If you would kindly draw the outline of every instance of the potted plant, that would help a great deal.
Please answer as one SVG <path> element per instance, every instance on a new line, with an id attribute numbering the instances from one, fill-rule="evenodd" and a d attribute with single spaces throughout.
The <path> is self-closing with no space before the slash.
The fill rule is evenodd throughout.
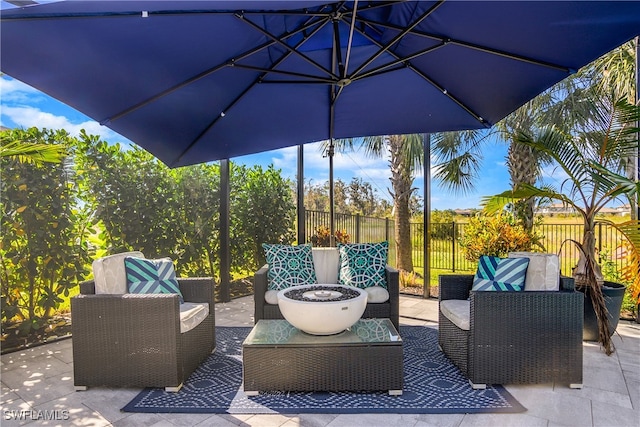
<path id="1" fill-rule="evenodd" d="M 623 286 L 605 282 L 596 258 L 596 218 L 601 209 L 611 202 L 624 197 L 637 203 L 640 192 L 640 182 L 626 177 L 625 172 L 628 162 L 638 156 L 638 121 L 640 117 L 640 107 L 631 104 L 625 100 L 615 100 L 607 95 L 582 99 L 588 109 L 584 107 L 585 114 L 576 126 L 568 130 L 554 124 L 537 129 L 531 134 L 520 133 L 516 140 L 551 157 L 566 176 L 559 190 L 550 186 L 517 185 L 514 189 L 483 199 L 485 209 L 490 213 L 499 211 L 506 205 L 517 200 L 536 198 L 559 201 L 573 208 L 583 218 L 584 230 L 582 241 L 577 243 L 580 249 L 579 261 L 573 271 L 576 288 L 585 292 L 594 308 L 598 329 L 598 339 L 607 354 L 611 354 L 613 350 L 610 338 L 612 330 L 609 325 L 609 318 L 618 319 L 620 311 L 608 315 L 602 291 L 604 285 L 616 287 Z M 640 223 L 637 219 L 621 224 L 611 224 L 624 233 L 629 242 L 629 259 L 633 265 L 628 272 L 637 281 Z M 636 284 L 634 291 L 637 299 L 640 287 Z"/>

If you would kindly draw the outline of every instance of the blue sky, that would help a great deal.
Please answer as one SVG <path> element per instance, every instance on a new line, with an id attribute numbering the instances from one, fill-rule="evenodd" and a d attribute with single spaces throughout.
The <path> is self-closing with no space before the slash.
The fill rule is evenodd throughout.
<path id="1" fill-rule="evenodd" d="M 90 134 L 98 135 L 107 142 L 114 143 L 132 144 L 129 140 L 101 125 L 84 115 L 37 90 L 5 75 L 0 80 L 0 124 L 6 127 L 64 129 L 75 137 L 83 128 Z M 500 143 L 486 144 L 484 151 L 483 173 L 476 185 L 476 191 L 465 195 L 454 195 L 443 190 L 437 181 L 432 181 L 431 209 L 478 208 L 481 197 L 498 193 L 509 189 L 509 176 L 505 165 L 506 145 Z M 358 177 L 371 184 L 380 197 L 390 199 L 388 189 L 390 188 L 389 177 L 388 158 L 371 158 L 358 151 L 345 154 L 336 154 L 334 161 L 335 178 L 348 182 L 354 177 Z M 250 165 L 259 164 L 265 166 L 272 163 L 282 171 L 283 175 L 295 180 L 296 172 L 297 147 L 289 148 L 234 158 L 235 162 Z M 323 157 L 318 143 L 305 145 L 305 180 L 310 180 L 314 184 L 321 184 L 329 180 L 328 158 Z M 423 194 L 423 177 L 421 173 L 416 178 L 414 183 L 419 195 Z"/>

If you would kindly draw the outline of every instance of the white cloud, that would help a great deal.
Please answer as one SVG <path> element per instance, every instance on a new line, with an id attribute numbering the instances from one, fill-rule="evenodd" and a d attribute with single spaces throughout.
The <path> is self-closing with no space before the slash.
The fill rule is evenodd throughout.
<path id="1" fill-rule="evenodd" d="M 19 103 L 33 102 L 40 98 L 41 98 L 41 93 L 32 87 L 14 79 L 4 77 L 0 79 L 0 94 L 3 102 L 21 102 Z"/>
<path id="2" fill-rule="evenodd" d="M 1 110 L 1 114 L 7 117 L 20 127 L 25 128 L 35 127 L 39 128 L 56 129 L 64 129 L 72 136 L 76 137 L 80 135 L 80 130 L 84 129 L 89 135 L 96 135 L 104 139 L 110 139 L 119 138 L 116 133 L 92 120 L 88 120 L 77 124 L 71 123 L 67 117 L 51 114 L 53 113 L 44 112 L 37 108 L 23 106 L 13 107 L 4 105 Z"/>

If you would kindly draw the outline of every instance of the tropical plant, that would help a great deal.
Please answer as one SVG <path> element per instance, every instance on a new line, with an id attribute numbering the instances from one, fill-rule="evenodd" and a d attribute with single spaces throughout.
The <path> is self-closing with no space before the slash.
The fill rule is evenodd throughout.
<path id="1" fill-rule="evenodd" d="M 608 355 L 613 351 L 608 331 L 608 322 L 600 285 L 604 281 L 596 257 L 596 216 L 603 207 L 615 200 L 625 196 L 630 200 L 637 200 L 640 193 L 640 183 L 624 176 L 627 158 L 637 154 L 638 144 L 637 122 L 640 118 L 640 107 L 632 105 L 625 99 L 616 100 L 611 93 L 604 93 L 599 96 L 591 96 L 583 98 L 585 113 L 570 132 L 552 125 L 536 129 L 534 133 L 520 133 L 517 141 L 550 156 L 567 177 L 560 189 L 549 186 L 538 187 L 524 183 L 512 190 L 483 199 L 487 212 L 496 212 L 512 201 L 535 197 L 545 200 L 558 200 L 575 209 L 583 219 L 584 231 L 578 263 L 573 272 L 577 287 L 587 290 L 594 301 L 599 329 L 599 339 Z M 627 230 L 632 234 L 637 233 L 640 225 L 637 221 Z"/>
<path id="2" fill-rule="evenodd" d="M 388 153 L 392 188 L 390 192 L 394 202 L 394 209 L 396 253 L 396 265 L 398 269 L 410 272 L 414 271 L 412 255 L 410 225 L 411 214 L 410 205 L 412 193 L 416 190 L 413 186 L 413 181 L 416 171 L 422 167 L 424 151 L 423 146 L 423 136 L 416 134 L 410 135 L 397 135 L 366 137 L 358 140 L 351 139 L 336 141 L 336 149 L 340 150 L 351 149 L 356 141 L 363 146 L 367 154 L 374 157 L 382 157 Z"/>
<path id="3" fill-rule="evenodd" d="M 469 261 L 476 261 L 483 255 L 506 257 L 509 252 L 530 251 L 535 248 L 545 250 L 541 243 L 542 236 L 535 232 L 527 230 L 510 212 L 502 212 L 501 214 L 489 216 L 480 214 L 470 219 L 465 229 L 465 233 L 459 240 L 465 258 Z"/>
<path id="4" fill-rule="evenodd" d="M 331 244 L 331 232 L 328 227 L 321 225 L 316 227 L 314 235 L 311 236 L 311 242 L 313 246 L 322 247 L 329 247 Z M 340 230 L 336 230 L 334 234 L 334 239 L 336 243 L 346 244 L 350 242 L 350 236 L 345 229 Z"/>

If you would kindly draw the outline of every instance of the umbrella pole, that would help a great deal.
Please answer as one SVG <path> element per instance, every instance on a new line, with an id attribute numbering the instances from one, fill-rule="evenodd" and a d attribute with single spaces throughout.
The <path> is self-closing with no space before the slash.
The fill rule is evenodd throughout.
<path id="1" fill-rule="evenodd" d="M 333 160 L 335 151 L 334 142 L 333 138 L 331 138 L 329 146 L 327 153 L 329 160 L 329 200 L 330 222 L 330 247 L 336 247 L 335 236 L 335 202 L 334 187 Z"/>

